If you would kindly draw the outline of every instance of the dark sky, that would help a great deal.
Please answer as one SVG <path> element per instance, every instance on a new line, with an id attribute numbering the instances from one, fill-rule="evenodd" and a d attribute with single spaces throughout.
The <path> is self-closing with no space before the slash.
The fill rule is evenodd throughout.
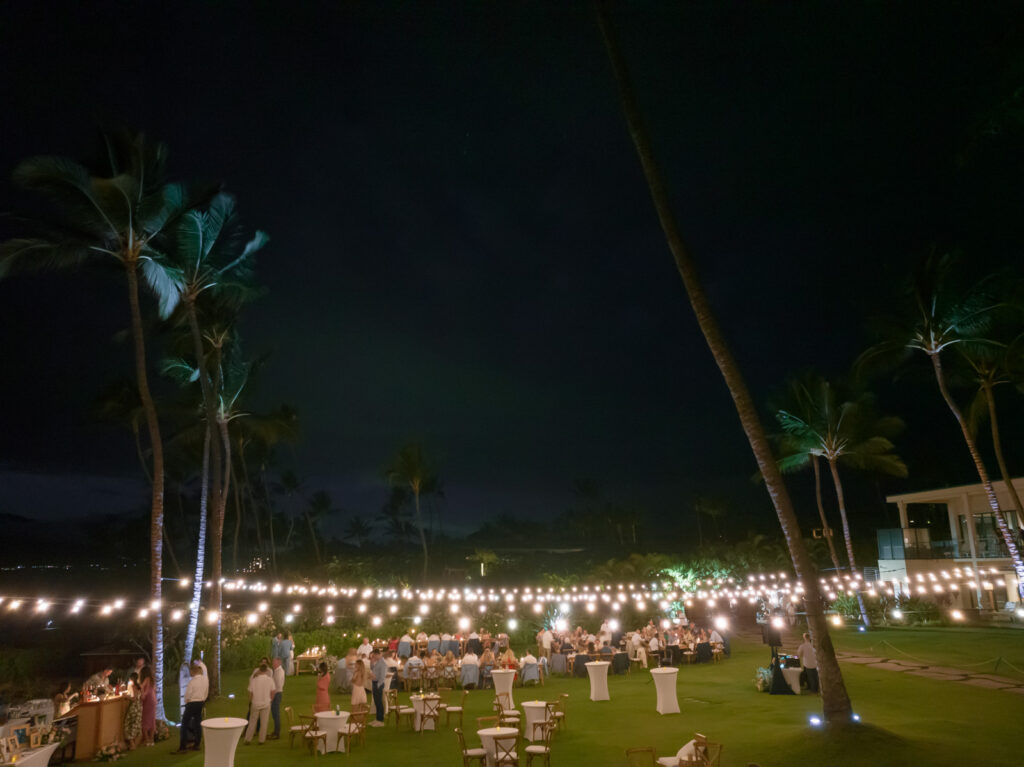
<path id="1" fill-rule="evenodd" d="M 44 153 L 90 158 L 98 122 L 115 120 L 168 142 L 172 177 L 224 179 L 249 224 L 272 235 L 258 268 L 269 294 L 249 309 L 243 327 L 248 350 L 273 353 L 257 390 L 264 407 L 287 401 L 299 409 L 304 429 L 294 460 L 310 488 L 328 487 L 342 508 L 372 514 L 384 500 L 380 470 L 403 440 L 420 437 L 442 459 L 449 518 L 469 526 L 494 511 L 533 515 L 566 507 L 575 477 L 595 477 L 612 497 L 663 512 L 684 507 L 695 492 L 728 492 L 767 505 L 748 480 L 754 466 L 723 385 L 696 329 L 651 206 L 624 124 L 591 4 L 537 2 L 140 3 L 4 3 L 0 9 L 0 211 L 25 210 L 25 202 L 6 179 L 19 158 Z M 928 244 L 975 237 L 980 227 L 971 207 L 994 193 L 981 181 L 966 191 L 956 164 L 980 116 L 1013 91 L 1024 17 L 1019 3 L 830 3 L 630 2 L 615 4 L 614 16 L 685 234 L 728 336 L 760 401 L 789 373 L 807 366 L 841 372 L 866 343 L 865 320 Z M 96 394 L 129 365 L 129 349 L 113 338 L 127 322 L 123 283 L 114 275 L 23 276 L 0 283 L 4 360 L 0 383 L 0 511 L 50 514 L 136 504 L 131 442 L 90 413 Z M 1001 220 L 1012 231 L 985 244 L 997 262 L 1020 240 L 1020 224 Z M 913 428 L 943 418 L 937 404 Z"/>

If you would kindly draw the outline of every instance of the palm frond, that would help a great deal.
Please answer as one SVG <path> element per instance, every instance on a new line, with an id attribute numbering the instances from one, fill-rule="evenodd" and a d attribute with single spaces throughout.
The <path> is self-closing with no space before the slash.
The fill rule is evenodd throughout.
<path id="1" fill-rule="evenodd" d="M 183 275 L 179 269 L 162 262 L 161 258 L 147 257 L 139 260 L 144 278 L 158 300 L 158 312 L 161 319 L 169 318 L 179 303 L 183 281 Z"/>

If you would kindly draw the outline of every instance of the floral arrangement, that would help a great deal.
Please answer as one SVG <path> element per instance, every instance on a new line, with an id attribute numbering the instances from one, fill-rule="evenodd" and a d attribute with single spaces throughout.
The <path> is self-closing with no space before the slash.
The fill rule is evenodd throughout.
<path id="1" fill-rule="evenodd" d="M 166 720 L 157 720 L 154 739 L 157 742 L 169 739 L 170 737 L 170 730 Z"/>
<path id="2" fill-rule="evenodd" d="M 339 661 L 338 657 L 334 655 L 328 655 L 322 659 L 326 665 L 328 671 L 333 677 L 337 668 Z"/>
<path id="3" fill-rule="evenodd" d="M 772 674 L 770 669 L 766 668 L 756 668 L 754 682 L 756 689 L 760 692 L 767 692 L 770 690 Z"/>
<path id="4" fill-rule="evenodd" d="M 99 749 L 96 754 L 93 761 L 100 762 L 107 762 L 119 760 L 123 757 L 125 750 L 120 744 L 115 743 L 111 743 Z"/>

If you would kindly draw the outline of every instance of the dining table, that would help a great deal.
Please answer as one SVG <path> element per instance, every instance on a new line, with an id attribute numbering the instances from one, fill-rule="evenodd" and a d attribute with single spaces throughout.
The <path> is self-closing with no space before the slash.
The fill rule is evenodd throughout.
<path id="1" fill-rule="evenodd" d="M 611 663 L 607 661 L 592 661 L 585 664 L 590 680 L 591 693 L 590 696 L 591 701 L 606 701 L 610 700 L 607 680 L 609 667 Z"/>
<path id="2" fill-rule="evenodd" d="M 248 724 L 248 720 L 237 717 L 217 717 L 201 720 L 203 734 L 204 767 L 233 767 L 236 749 L 243 732 Z"/>
<path id="3" fill-rule="evenodd" d="M 518 729 L 510 727 L 495 727 L 478 730 L 477 734 L 480 738 L 482 746 L 486 752 L 486 763 L 487 767 L 495 767 L 495 749 L 494 740 L 495 736 L 518 734 Z"/>
<path id="4" fill-rule="evenodd" d="M 318 752 L 322 754 L 329 752 L 345 752 L 344 740 L 338 739 L 338 734 L 347 723 L 351 713 L 347 711 L 320 711 L 315 714 L 317 729 L 327 734 L 326 742 L 322 741 L 318 744 Z"/>
<path id="5" fill-rule="evenodd" d="M 491 672 L 491 676 L 493 681 L 496 696 L 503 693 L 508 694 L 508 703 L 509 707 L 515 707 L 513 696 L 513 684 L 517 671 L 510 669 L 502 669 L 494 668 Z"/>

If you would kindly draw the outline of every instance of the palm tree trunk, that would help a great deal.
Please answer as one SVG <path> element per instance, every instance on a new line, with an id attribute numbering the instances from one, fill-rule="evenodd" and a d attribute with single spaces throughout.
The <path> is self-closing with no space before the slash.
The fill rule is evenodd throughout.
<path id="1" fill-rule="evenodd" d="M 627 123 L 645 175 L 653 203 L 697 321 L 728 389 L 775 508 L 797 576 L 804 588 L 807 616 L 818 658 L 824 718 L 829 723 L 850 722 L 852 708 L 825 619 L 816 573 L 801 534 L 793 506 L 753 400 L 707 300 L 693 262 L 675 222 L 670 203 L 628 76 L 625 64 L 615 40 L 605 5 L 598 2 L 599 20 L 616 79 Z"/>
<path id="2" fill-rule="evenodd" d="M 150 541 L 151 551 L 150 596 L 154 605 L 162 604 L 162 558 L 164 499 L 164 474 L 162 442 L 156 410 L 148 383 L 145 346 L 139 296 L 136 258 L 126 258 L 125 263 L 128 285 L 137 387 L 147 426 L 152 456 L 151 519 Z M 157 700 L 156 705 L 156 719 L 165 719 L 163 690 L 164 674 L 162 608 L 153 609 L 152 636 L 152 659 Z"/>
<path id="3" fill-rule="evenodd" d="M 850 568 L 852 576 L 857 573 L 857 567 L 853 550 L 852 541 L 845 505 L 845 498 L 842 484 L 838 472 L 837 459 L 829 458 L 828 460 L 835 488 Z M 870 619 L 867 613 L 862 593 L 859 587 L 859 580 L 855 579 L 852 585 L 856 591 L 857 599 L 862 621 L 865 626 L 871 626 Z"/>
<path id="4" fill-rule="evenodd" d="M 940 393 L 958 423 L 984 489 L 990 507 L 994 514 L 997 527 L 1007 547 L 1018 581 L 1018 594 L 1024 600 L 1024 562 L 1021 558 L 1021 553 L 1001 511 L 996 495 L 979 451 L 965 419 L 948 390 L 939 354 L 939 352 L 929 354 Z M 973 524 L 973 518 L 967 518 L 967 524 Z"/>
<path id="5" fill-rule="evenodd" d="M 423 524 L 420 505 L 420 495 L 417 489 L 414 493 L 415 508 L 417 525 L 419 532 L 423 553 L 423 582 L 426 583 L 428 575 L 428 549 Z"/>
<path id="6" fill-rule="evenodd" d="M 820 518 L 823 526 L 823 533 L 825 536 L 832 561 L 837 574 L 841 572 L 841 568 L 839 562 L 833 539 L 832 531 L 828 524 L 823 505 L 821 486 L 821 479 L 819 459 L 818 456 L 812 454 L 810 457 L 814 473 L 816 500 Z"/>
<path id="7" fill-rule="evenodd" d="M 274 531 L 273 508 L 265 471 L 265 467 L 261 467 L 261 476 L 267 507 L 267 514 L 268 518 L 267 523 L 270 547 L 271 563 L 272 571 L 275 575 L 277 571 L 276 562 L 276 547 Z"/>
<path id="8" fill-rule="evenodd" d="M 237 573 L 239 569 L 238 562 L 238 553 L 243 512 L 235 468 L 233 461 L 230 467 L 230 471 L 233 482 L 233 489 L 232 494 L 234 499 L 235 519 L 232 554 L 232 565 L 233 571 Z"/>
<path id="9" fill-rule="evenodd" d="M 261 555 L 265 552 L 262 530 L 262 526 L 258 512 L 257 505 L 252 488 L 250 476 L 244 454 L 244 445 L 240 441 L 238 456 L 238 462 L 242 469 L 242 474 L 251 514 L 255 527 L 257 543 L 257 549 Z"/>
<path id="10" fill-rule="evenodd" d="M 1018 530 L 1024 519 L 1024 509 L 1007 467 L 1002 449 L 993 391 L 990 382 L 983 385 L 987 402 L 994 451 L 1002 478 L 1005 483 L 1016 513 Z"/>
<path id="11" fill-rule="evenodd" d="M 307 510 L 304 513 L 314 549 L 315 557 L 318 566 L 322 563 L 319 545 L 314 525 L 311 517 Z"/>
<path id="12" fill-rule="evenodd" d="M 214 656 L 211 670 L 211 697 L 219 692 L 220 679 L 223 590 L 223 558 L 222 554 L 223 536 L 227 497 L 230 491 L 230 473 L 222 467 L 222 477 L 223 483 L 218 490 L 218 506 L 214 509 L 212 551 L 213 558 L 212 567 L 212 588 L 211 603 L 217 615 L 213 652 Z M 224 458 L 224 468 L 231 465 L 231 447 L 227 424 L 225 420 L 218 418 L 216 424 L 220 437 L 220 445 Z"/>
<path id="13" fill-rule="evenodd" d="M 198 624 L 205 565 L 205 546 L 206 542 L 210 477 L 211 428 L 208 423 L 204 437 L 204 444 L 202 464 L 199 526 L 198 539 L 196 550 L 196 563 L 194 576 L 191 602 L 193 606 L 190 610 L 189 621 L 185 641 L 183 659 L 185 663 L 191 663 Z"/>

